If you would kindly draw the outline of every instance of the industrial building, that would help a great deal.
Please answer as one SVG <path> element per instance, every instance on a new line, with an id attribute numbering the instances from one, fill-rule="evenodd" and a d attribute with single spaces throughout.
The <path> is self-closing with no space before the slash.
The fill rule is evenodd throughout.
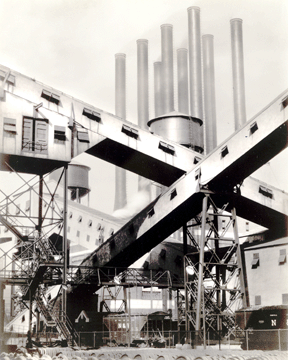
<path id="1" fill-rule="evenodd" d="M 183 341 L 191 346 L 206 343 L 206 334 L 213 340 L 241 336 L 241 331 L 251 327 L 258 329 L 263 322 L 246 320 L 263 307 L 282 307 L 281 320 L 274 326 L 283 332 L 270 346 L 281 343 L 282 349 L 287 348 L 287 321 L 281 321 L 287 314 L 287 284 L 284 279 L 287 272 L 287 211 L 288 197 L 286 193 L 249 176 L 287 147 L 287 90 L 281 94 L 254 117 L 246 123 L 242 31 L 242 19 L 231 19 L 232 63 L 234 87 L 235 133 L 217 147 L 213 46 L 213 36 L 203 35 L 201 49 L 200 8 L 188 8 L 189 48 L 177 50 L 178 110 L 174 105 L 173 46 L 173 25 L 161 25 L 161 62 L 154 62 L 154 92 L 155 118 L 149 120 L 148 105 L 148 40 L 137 40 L 138 80 L 138 125 L 126 121 L 125 76 L 125 54 L 115 54 L 115 115 L 83 102 L 4 66 L 0 66 L 1 91 L 0 96 L 0 170 L 16 173 L 24 184 L 10 194 L 5 194 L 1 206 L 1 255 L 0 259 L 1 305 L 0 337 L 3 345 L 14 344 L 19 333 L 33 332 L 36 339 L 42 332 L 55 333 L 61 342 L 81 345 L 80 332 L 94 333 L 81 339 L 86 346 L 101 345 L 113 342 L 130 345 L 139 342 L 148 344 L 152 335 L 171 347 Z M 149 194 L 150 202 L 139 212 L 126 219 L 103 213 L 89 206 L 89 168 L 73 160 L 84 152 L 116 165 L 115 188 L 115 214 L 127 205 L 125 170 L 139 174 L 139 190 Z M 21 177 L 21 173 L 36 175 L 28 181 Z M 249 236 L 241 245 L 240 238 Z M 258 235 L 253 237 L 252 228 Z"/>

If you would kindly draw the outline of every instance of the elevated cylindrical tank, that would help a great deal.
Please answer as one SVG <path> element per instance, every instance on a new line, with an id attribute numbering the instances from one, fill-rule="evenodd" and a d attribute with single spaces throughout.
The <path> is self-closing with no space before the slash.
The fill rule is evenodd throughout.
<path id="1" fill-rule="evenodd" d="M 121 53 L 115 54 L 115 114 L 123 119 L 126 119 L 126 55 Z M 126 172 L 123 168 L 115 167 L 115 192 L 114 211 L 122 208 L 126 205 L 127 201 L 126 186 Z"/>
<path id="2" fill-rule="evenodd" d="M 201 59 L 201 44 L 200 21 L 200 8 L 195 6 L 187 8 L 188 14 L 188 40 L 189 62 L 190 103 L 190 114 L 193 118 L 197 118 L 203 121 L 203 109 L 202 86 Z M 203 127 L 201 127 L 198 136 L 203 149 L 204 147 L 204 140 Z"/>
<path id="3" fill-rule="evenodd" d="M 178 111 L 185 114 L 189 114 L 189 95 L 188 72 L 188 50 L 184 48 L 180 48 L 178 49 L 177 50 L 177 68 L 178 90 Z"/>
<path id="4" fill-rule="evenodd" d="M 138 125 L 144 129 L 148 129 L 147 123 L 149 119 L 149 108 L 148 85 L 148 40 L 143 39 L 139 39 L 137 42 L 137 97 L 138 119 Z"/>
<path id="5" fill-rule="evenodd" d="M 186 114 L 175 111 L 164 115 L 160 115 L 159 117 L 149 120 L 148 124 L 152 132 L 163 137 L 182 145 L 193 149 L 198 152 L 203 153 L 203 147 L 201 147 L 201 143 L 197 135 L 199 133 L 199 129 L 203 124 L 202 120 L 197 118 L 193 118 Z"/>
<path id="6" fill-rule="evenodd" d="M 90 167 L 78 163 L 74 161 L 68 164 L 68 171 L 67 186 L 71 193 L 71 199 L 80 202 L 81 198 L 90 192 L 89 183 L 89 175 Z M 53 180 L 58 183 L 63 170 L 64 169 L 60 168 L 49 174 L 49 180 Z M 64 180 L 63 175 L 60 182 L 61 186 L 64 186 Z"/>
<path id="7" fill-rule="evenodd" d="M 155 117 L 157 117 L 163 114 L 164 112 L 163 107 L 162 92 L 161 73 L 162 73 L 161 66 L 162 66 L 161 62 L 154 62 L 154 107 Z"/>
<path id="8" fill-rule="evenodd" d="M 68 178 L 67 182 L 68 186 L 68 189 L 71 190 L 71 199 L 73 200 L 77 200 L 78 203 L 82 197 L 90 192 L 89 185 L 89 175 L 90 167 L 83 165 L 75 163 L 70 163 L 68 166 Z"/>
<path id="9" fill-rule="evenodd" d="M 163 109 L 164 113 L 168 113 L 174 110 L 174 96 L 173 61 L 173 26 L 170 24 L 162 24 L 161 27 L 161 44 L 162 66 L 162 83 L 163 105 Z"/>
<path id="10" fill-rule="evenodd" d="M 202 36 L 203 58 L 203 68 L 204 90 L 205 117 L 205 131 L 206 147 L 205 145 L 206 154 L 209 154 L 217 145 L 217 137 L 216 114 L 215 87 L 214 55 L 214 39 L 213 35 L 206 34 Z"/>
<path id="11" fill-rule="evenodd" d="M 242 19 L 235 18 L 230 20 L 231 38 L 232 60 L 233 87 L 234 111 L 235 130 L 236 130 L 246 123 L 246 118 L 245 90 L 244 67 L 243 41 L 242 28 Z"/>

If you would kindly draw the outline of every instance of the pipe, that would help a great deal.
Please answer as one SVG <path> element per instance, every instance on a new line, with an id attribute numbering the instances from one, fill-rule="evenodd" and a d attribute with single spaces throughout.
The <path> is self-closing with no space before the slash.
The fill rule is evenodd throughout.
<path id="1" fill-rule="evenodd" d="M 190 115 L 194 118 L 199 119 L 203 121 L 203 110 L 202 87 L 201 58 L 201 47 L 200 24 L 200 8 L 195 6 L 187 8 L 188 14 L 188 43 L 189 65 L 190 99 Z M 196 137 L 199 139 L 199 147 L 204 149 L 204 136 L 203 125 L 197 131 Z"/>
<path id="2" fill-rule="evenodd" d="M 164 114 L 174 111 L 174 93 L 173 70 L 173 26 L 170 24 L 162 24 L 161 27 L 161 43 L 162 65 L 162 84 L 163 104 L 163 108 Z"/>
<path id="3" fill-rule="evenodd" d="M 119 53 L 115 55 L 115 114 L 125 120 L 126 118 L 126 55 Z M 114 211 L 122 208 L 126 205 L 127 201 L 126 190 L 126 171 L 116 166 L 115 171 L 115 194 Z"/>
<path id="4" fill-rule="evenodd" d="M 216 112 L 215 89 L 215 82 L 214 59 L 214 45 L 213 43 L 214 39 L 213 35 L 202 35 L 203 57 L 203 64 L 204 94 L 205 116 L 205 123 L 206 127 L 205 131 L 206 147 L 206 154 L 209 154 L 217 145 L 217 135 Z"/>
<path id="5" fill-rule="evenodd" d="M 160 62 L 154 62 L 154 107 L 155 117 L 157 117 L 164 114 L 163 108 L 162 93 L 161 72 L 162 74 L 162 63 Z"/>
<path id="6" fill-rule="evenodd" d="M 233 86 L 234 112 L 235 130 L 236 130 L 246 123 L 246 118 L 245 92 L 244 66 L 243 44 L 242 25 L 242 19 L 235 18 L 230 20 L 231 36 L 232 62 Z"/>
<path id="7" fill-rule="evenodd" d="M 184 48 L 180 48 L 178 49 L 177 50 L 177 67 L 178 89 L 178 111 L 185 114 L 189 115 L 189 95 L 188 72 L 188 50 Z"/>

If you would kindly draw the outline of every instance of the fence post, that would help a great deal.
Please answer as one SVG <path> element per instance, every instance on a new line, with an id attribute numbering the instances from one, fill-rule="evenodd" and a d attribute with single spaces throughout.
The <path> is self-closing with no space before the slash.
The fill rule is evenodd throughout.
<path id="1" fill-rule="evenodd" d="M 248 335 L 248 333 L 249 335 L 248 330 L 246 330 L 246 350 L 249 350 L 249 346 Z"/>
<path id="2" fill-rule="evenodd" d="M 281 333 L 279 328 L 278 331 L 278 335 L 279 347 L 280 352 L 281 350 Z"/>

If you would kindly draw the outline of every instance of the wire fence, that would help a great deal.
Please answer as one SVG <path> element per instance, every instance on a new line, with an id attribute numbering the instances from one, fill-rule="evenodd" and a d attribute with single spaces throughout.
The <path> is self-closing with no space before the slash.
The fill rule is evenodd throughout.
<path id="1" fill-rule="evenodd" d="M 238 331 L 228 337 L 223 337 L 219 334 L 207 332 L 204 339 L 203 333 L 197 333 L 193 331 L 186 332 L 182 331 L 169 331 L 159 332 L 151 331 L 139 334 L 120 331 L 83 332 L 79 332 L 79 346 L 84 346 L 94 348 L 101 346 L 105 346 L 114 347 L 118 346 L 139 347 L 173 348 L 180 344 L 190 344 L 192 348 L 199 346 L 215 347 L 220 349 L 225 348 L 233 348 L 237 347 L 246 350 L 288 350 L 288 329 L 272 329 L 270 330 L 248 330 Z"/>

